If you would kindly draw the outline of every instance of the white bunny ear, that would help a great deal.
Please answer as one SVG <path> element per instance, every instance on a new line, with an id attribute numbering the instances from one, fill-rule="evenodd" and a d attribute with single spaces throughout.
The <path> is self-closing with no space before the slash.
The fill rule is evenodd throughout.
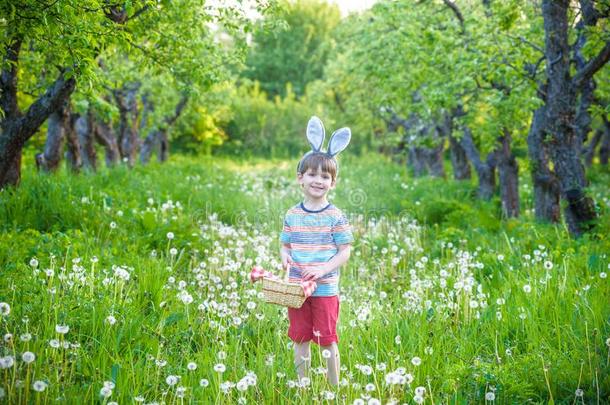
<path id="1" fill-rule="evenodd" d="M 344 150 L 348 145 L 351 139 L 351 130 L 346 127 L 339 129 L 332 134 L 329 144 L 327 153 L 332 156 L 335 156 Z"/>
<path id="2" fill-rule="evenodd" d="M 312 116 L 308 122 L 306 134 L 313 151 L 320 151 L 324 141 L 325 135 L 325 130 L 322 122 L 317 116 Z"/>

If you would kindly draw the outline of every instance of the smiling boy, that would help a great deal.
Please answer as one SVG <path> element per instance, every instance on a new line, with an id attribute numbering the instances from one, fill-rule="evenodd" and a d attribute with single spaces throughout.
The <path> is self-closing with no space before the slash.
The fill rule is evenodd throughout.
<path id="1" fill-rule="evenodd" d="M 284 267 L 289 270 L 289 282 L 299 282 L 306 279 L 316 281 L 317 287 L 312 296 L 307 299 L 301 308 L 288 308 L 289 325 L 288 335 L 294 343 L 294 356 L 297 373 L 300 379 L 306 376 L 310 363 L 310 340 L 321 346 L 323 357 L 327 358 L 328 382 L 337 386 L 339 379 L 339 358 L 337 328 L 339 309 L 338 288 L 339 268 L 349 260 L 353 238 L 349 223 L 341 211 L 327 200 L 328 192 L 335 188 L 337 175 L 337 163 L 332 152 L 333 139 L 330 141 L 329 152 L 320 152 L 319 148 L 323 141 L 323 126 L 322 137 L 311 144 L 319 146 L 302 158 L 297 169 L 297 180 L 303 191 L 303 201 L 289 209 L 285 216 L 284 225 L 280 238 L 282 245 L 280 253 Z M 342 148 L 350 142 L 348 137 Z M 308 138 L 311 130 L 308 126 Z"/>

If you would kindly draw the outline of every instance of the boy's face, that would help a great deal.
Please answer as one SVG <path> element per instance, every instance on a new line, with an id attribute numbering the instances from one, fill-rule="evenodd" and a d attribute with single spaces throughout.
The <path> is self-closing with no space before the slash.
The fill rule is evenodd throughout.
<path id="1" fill-rule="evenodd" d="M 335 187 L 335 182 L 332 178 L 331 174 L 327 172 L 323 172 L 320 167 L 316 170 L 309 168 L 305 173 L 301 174 L 302 173 L 297 174 L 298 181 L 301 186 L 306 197 L 315 200 L 324 198 L 329 191 Z"/>

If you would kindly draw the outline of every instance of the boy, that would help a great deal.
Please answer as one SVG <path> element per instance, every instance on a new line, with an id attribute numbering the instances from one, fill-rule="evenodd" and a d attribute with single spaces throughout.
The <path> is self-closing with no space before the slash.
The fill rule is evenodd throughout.
<path id="1" fill-rule="evenodd" d="M 302 202 L 288 210 L 280 238 L 282 245 L 280 253 L 283 266 L 289 271 L 289 281 L 313 280 L 317 282 L 317 287 L 312 296 L 307 299 L 300 309 L 288 308 L 289 325 L 288 335 L 294 343 L 294 358 L 299 380 L 306 376 L 310 363 L 310 340 L 321 346 L 323 356 L 327 359 L 327 377 L 330 384 L 337 385 L 339 380 L 339 362 L 338 339 L 336 328 L 339 311 L 338 289 L 339 267 L 349 260 L 353 238 L 349 224 L 342 212 L 327 200 L 327 193 L 335 187 L 338 168 L 334 156 L 347 147 L 351 135 L 348 128 L 344 128 L 334 133 L 329 144 L 328 152 L 321 152 L 320 148 L 324 139 L 324 129 L 319 119 L 313 116 L 308 125 L 307 135 L 313 149 L 300 160 L 297 172 L 297 179 L 302 189 L 304 198 Z"/>

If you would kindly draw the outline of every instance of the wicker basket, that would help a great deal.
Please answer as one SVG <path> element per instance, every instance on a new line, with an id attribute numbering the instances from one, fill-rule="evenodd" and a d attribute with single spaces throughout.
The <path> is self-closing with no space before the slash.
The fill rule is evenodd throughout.
<path id="1" fill-rule="evenodd" d="M 266 302 L 293 308 L 300 308 L 303 304 L 306 298 L 304 294 L 303 287 L 297 283 L 289 283 L 289 281 L 273 279 L 265 277 L 263 280 L 263 289 L 264 299 Z"/>

